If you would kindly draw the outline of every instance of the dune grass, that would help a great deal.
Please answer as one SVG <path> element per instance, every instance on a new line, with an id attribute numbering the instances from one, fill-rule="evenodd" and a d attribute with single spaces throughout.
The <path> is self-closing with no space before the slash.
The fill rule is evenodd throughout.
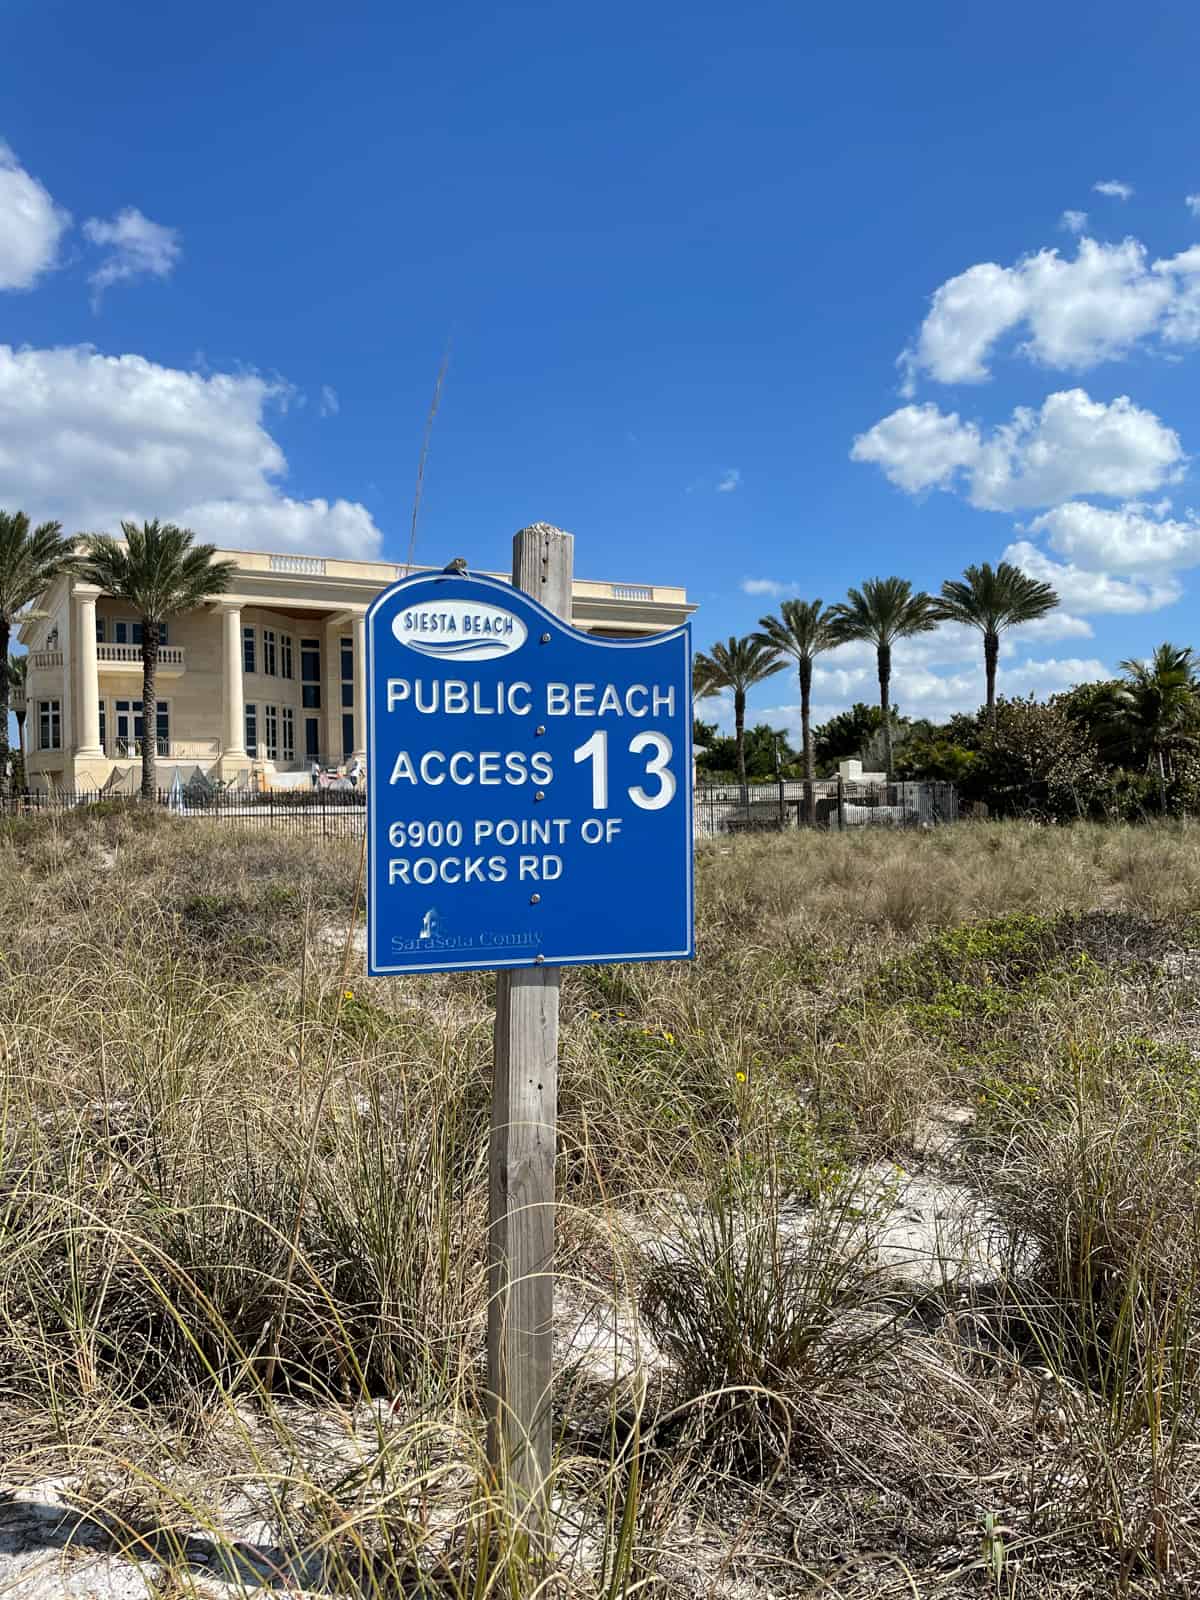
<path id="1" fill-rule="evenodd" d="M 202 1592 L 215 1573 L 246 1591 L 260 1581 L 336 1594 L 1011 1596 L 1191 1593 L 1200 1579 L 1200 1461 L 1196 1442 L 1200 1296 L 1200 830 L 968 826 L 931 833 L 787 836 L 704 845 L 698 873 L 698 961 L 564 972 L 559 1166 L 560 1324 L 551 1560 L 543 1564 L 504 1514 L 483 1462 L 483 1350 L 491 980 L 477 975 L 365 981 L 345 947 L 356 898 L 359 848 L 146 815 L 137 808 L 0 824 L 0 1414 L 5 1489 L 56 1482 L 96 1536 L 148 1562 L 163 1594 Z M 975 1197 L 1002 1264 L 988 1273 L 897 1276 L 876 1249 L 912 1177 Z"/>

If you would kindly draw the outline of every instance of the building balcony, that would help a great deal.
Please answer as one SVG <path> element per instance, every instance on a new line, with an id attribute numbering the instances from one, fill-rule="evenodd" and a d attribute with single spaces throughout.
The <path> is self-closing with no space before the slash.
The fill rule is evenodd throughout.
<path id="1" fill-rule="evenodd" d="M 62 670 L 64 658 L 62 649 L 55 648 L 31 652 L 28 658 L 30 670 L 36 672 Z"/>
<path id="2" fill-rule="evenodd" d="M 212 739 L 173 740 L 158 740 L 156 744 L 156 758 L 160 760 L 204 762 L 216 760 L 221 754 L 220 740 Z M 142 739 L 110 738 L 105 745 L 105 755 L 112 760 L 140 760 L 142 753 Z"/>
<path id="3" fill-rule="evenodd" d="M 10 682 L 10 709 L 14 714 L 19 716 L 25 713 L 27 704 L 25 687 L 15 685 Z"/>
<path id="4" fill-rule="evenodd" d="M 103 673 L 128 673 L 140 676 L 143 670 L 141 645 L 98 643 L 96 647 L 99 670 Z M 186 665 L 186 651 L 182 646 L 160 646 L 158 661 L 158 676 L 172 677 L 182 675 Z M 58 652 L 60 666 L 62 652 Z"/>

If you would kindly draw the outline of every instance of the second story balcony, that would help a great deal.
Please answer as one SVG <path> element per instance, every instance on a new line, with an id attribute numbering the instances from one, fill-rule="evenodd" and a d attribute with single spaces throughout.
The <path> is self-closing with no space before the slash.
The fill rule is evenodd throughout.
<path id="1" fill-rule="evenodd" d="M 130 674 L 140 677 L 143 669 L 141 646 L 132 644 L 98 643 L 96 647 L 98 669 L 102 673 Z M 175 677 L 183 673 L 186 667 L 186 652 L 184 647 L 166 645 L 159 647 L 158 676 Z M 29 658 L 30 669 L 35 672 L 61 672 L 64 667 L 64 652 L 60 646 L 31 652 Z"/>
<path id="2" fill-rule="evenodd" d="M 98 666 L 100 673 L 132 673 L 140 676 L 142 672 L 142 652 L 141 645 L 102 643 L 96 645 Z M 186 668 L 186 653 L 184 647 L 164 645 L 159 648 L 157 675 L 165 677 L 179 676 Z"/>

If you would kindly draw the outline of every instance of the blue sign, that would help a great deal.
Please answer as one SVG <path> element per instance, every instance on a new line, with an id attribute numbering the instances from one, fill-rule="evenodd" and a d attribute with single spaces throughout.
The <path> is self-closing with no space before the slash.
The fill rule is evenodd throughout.
<path id="1" fill-rule="evenodd" d="M 644 639 L 603 639 L 577 631 L 519 590 L 494 579 L 448 572 L 405 579 L 380 594 L 367 613 L 368 751 L 368 974 L 690 958 L 693 954 L 691 630 L 686 626 Z"/>

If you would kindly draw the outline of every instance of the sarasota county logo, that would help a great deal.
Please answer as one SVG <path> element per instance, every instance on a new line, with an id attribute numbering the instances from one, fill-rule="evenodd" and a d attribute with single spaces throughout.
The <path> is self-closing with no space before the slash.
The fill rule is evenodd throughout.
<path id="1" fill-rule="evenodd" d="M 527 636 L 526 626 L 520 618 L 501 607 L 481 602 L 449 599 L 423 602 L 399 611 L 392 622 L 392 632 L 399 642 L 428 657 L 458 660 L 486 660 L 510 654 L 520 648 Z"/>

